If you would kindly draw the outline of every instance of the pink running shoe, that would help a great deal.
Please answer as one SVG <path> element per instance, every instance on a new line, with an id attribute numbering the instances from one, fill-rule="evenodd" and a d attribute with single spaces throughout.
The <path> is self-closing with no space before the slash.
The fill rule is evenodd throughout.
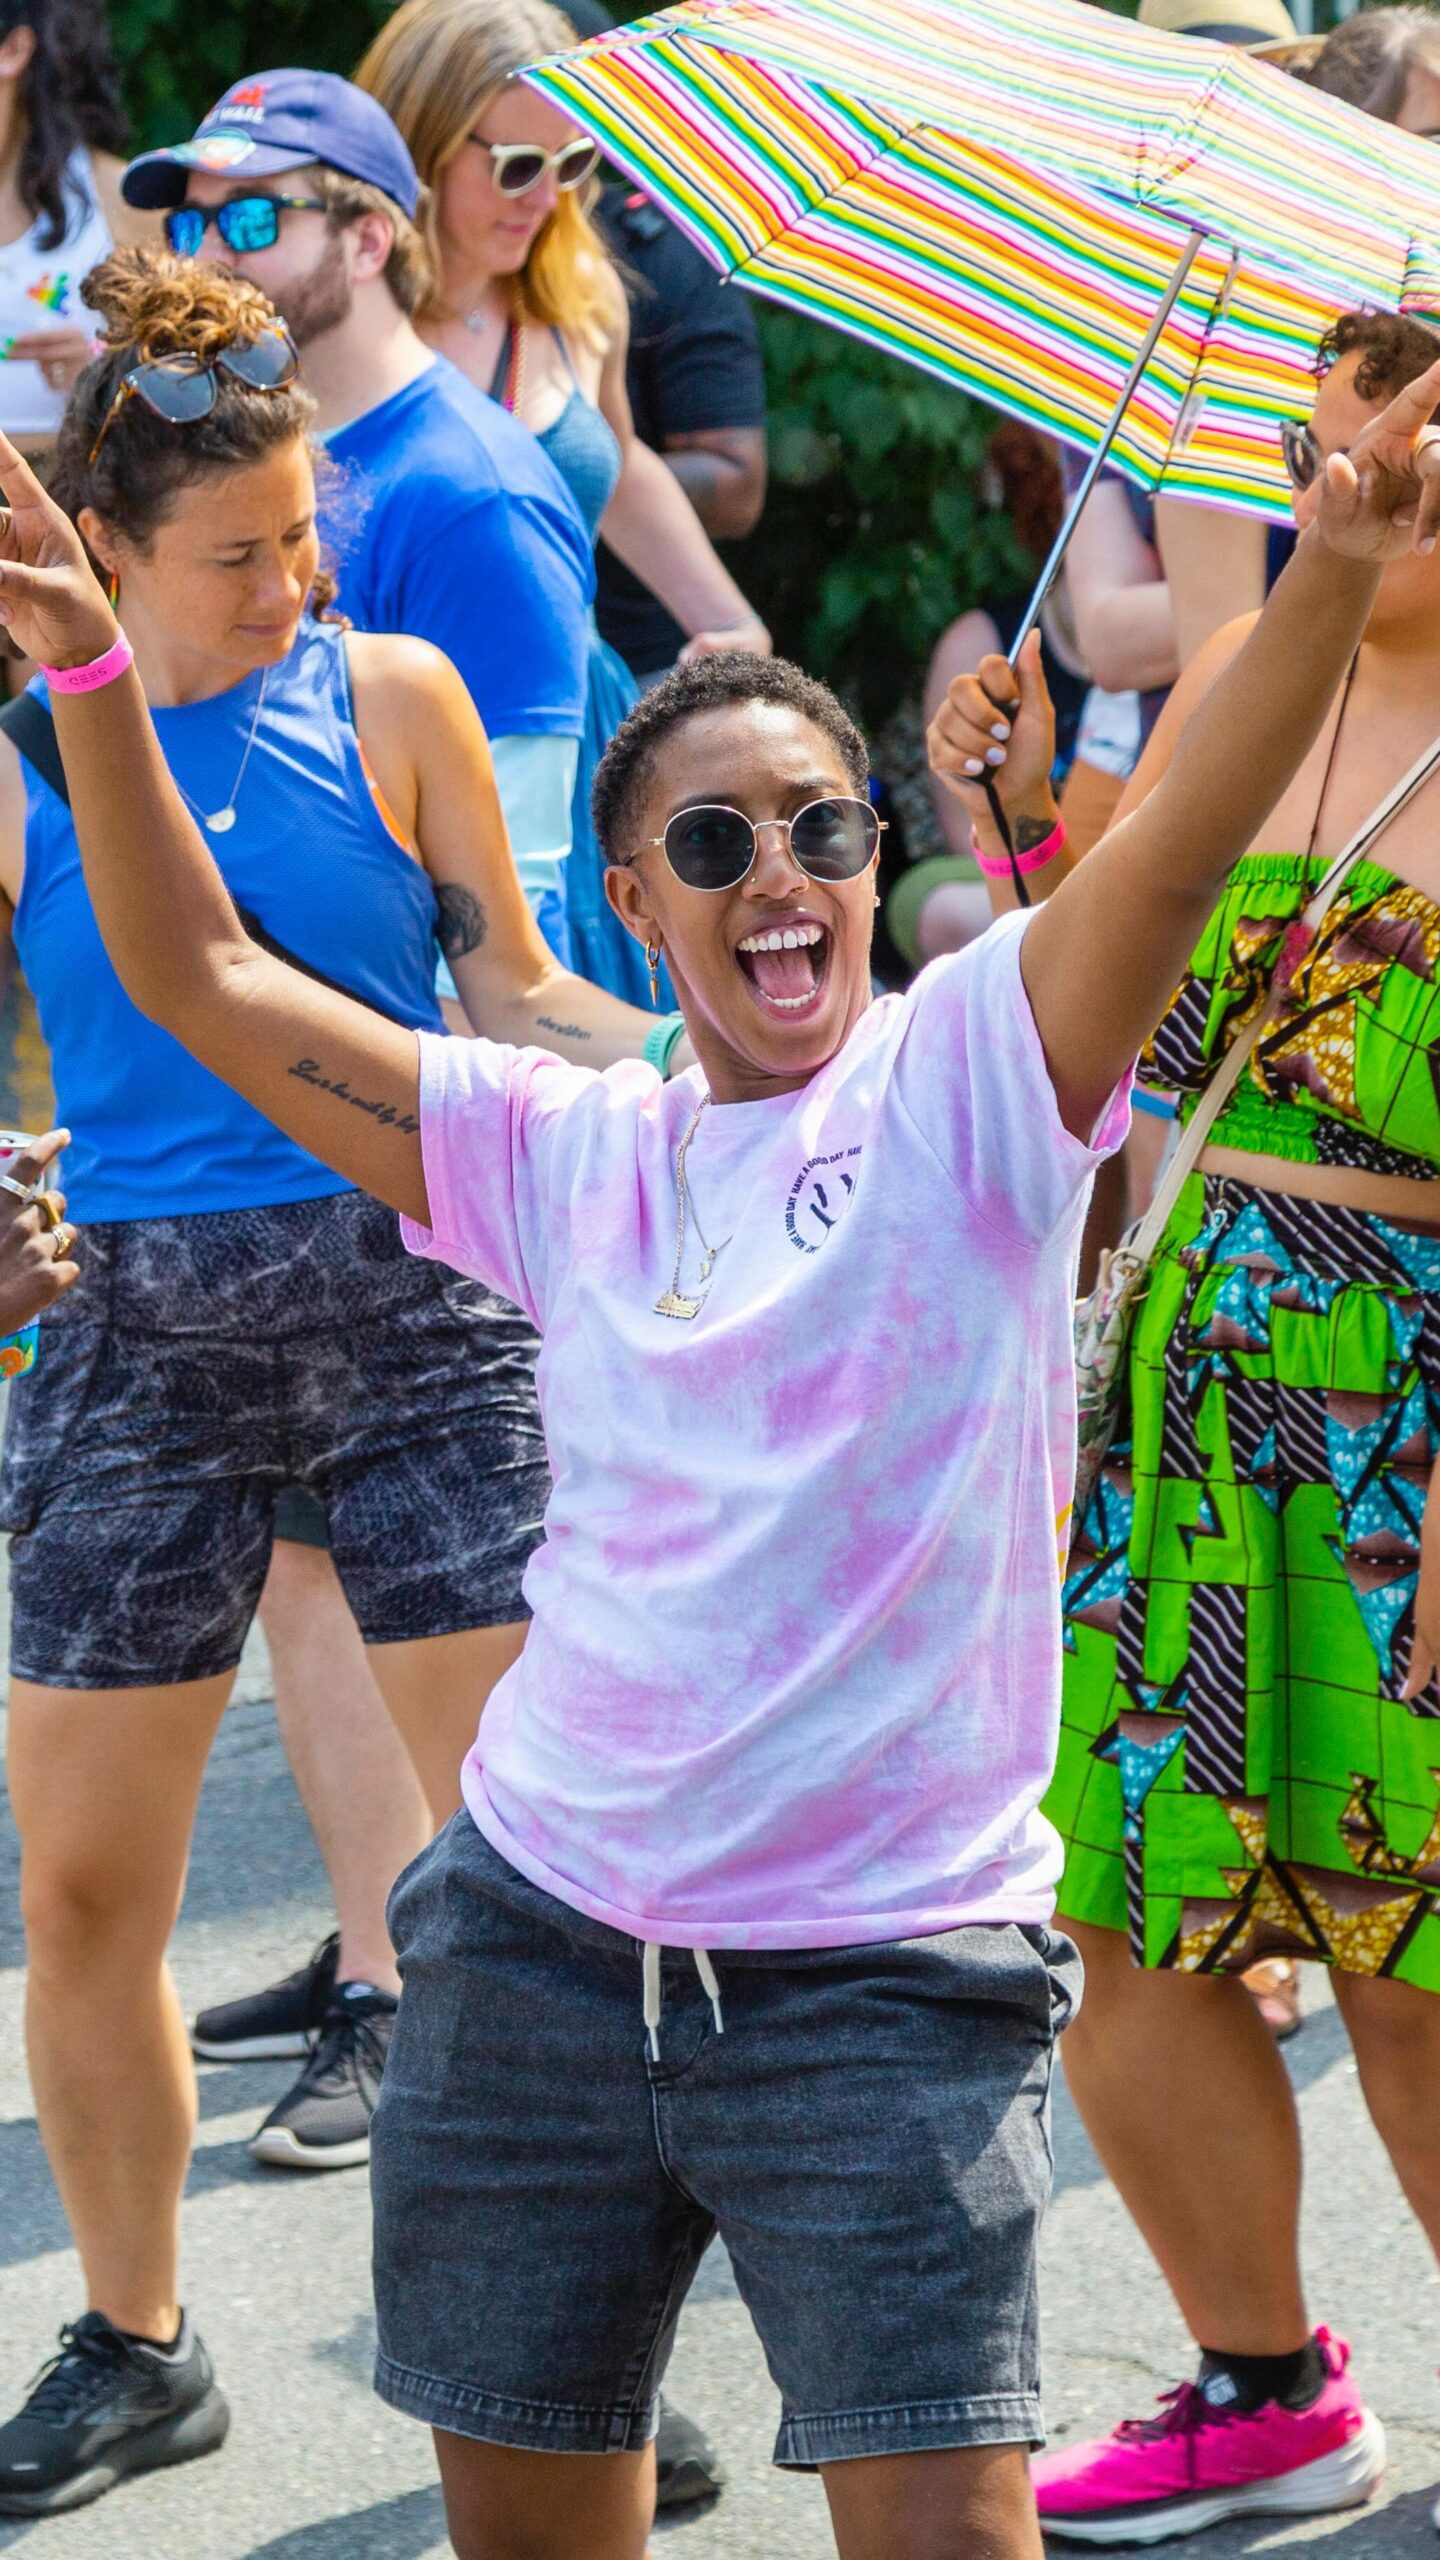
<path id="1" fill-rule="evenodd" d="M 1271 2401 L 1252 2413 L 1208 2401 L 1198 2384 L 1186 2383 L 1164 2395 L 1156 2419 L 1123 2422 L 1108 2438 L 1058 2450 L 1033 2462 L 1032 2475 L 1042 2529 L 1056 2538 L 1095 2545 L 1150 2544 L 1181 2536 L 1233 2515 L 1320 2513 L 1364 2503 L 1379 2484 L 1385 2465 L 1385 2432 L 1348 2375 L 1349 2347 L 1323 2327 L 1316 2331 L 1327 2381 L 1312 2406 L 1292 2412 Z"/>

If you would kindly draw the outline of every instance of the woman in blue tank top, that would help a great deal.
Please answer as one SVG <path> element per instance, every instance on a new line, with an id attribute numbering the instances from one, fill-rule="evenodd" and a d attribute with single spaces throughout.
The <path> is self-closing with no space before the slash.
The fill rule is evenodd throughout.
<path id="1" fill-rule="evenodd" d="M 176 2220 L 195 2096 L 165 1961 L 200 1777 L 269 1564 L 277 1492 L 298 1483 L 325 1498 L 335 1567 L 436 1818 L 452 1810 L 478 1706 L 526 1632 L 521 1576 L 538 1537 L 549 1483 L 532 1379 L 537 1338 L 517 1310 L 482 1287 L 405 1255 L 393 1215 L 295 1144 L 130 1003 L 107 957 L 84 884 L 68 799 L 0 738 L 0 881 L 52 1055 L 60 1112 L 74 1133 L 66 1189 L 84 1228 L 82 1282 L 46 1314 L 40 1362 L 11 1398 L 0 1482 L 0 1524 L 14 1533 L 10 1753 L 30 1920 L 37 2101 L 101 2324 L 74 2350 L 104 2380 L 135 2338 L 175 2350 L 164 2379 L 189 2452 L 224 2436 L 225 2404 L 176 2300 Z M 483 732 L 459 676 L 428 643 L 352 633 L 322 618 L 308 399 L 293 383 L 294 355 L 263 296 L 218 268 L 123 251 L 88 281 L 109 349 L 79 380 L 61 433 L 57 486 L 120 603 L 167 767 L 203 828 L 250 934 L 395 1022 L 434 1030 L 437 940 L 475 1030 L 602 1064 L 640 1051 L 651 1022 L 561 970 L 539 939 L 510 859 Z M 76 2481 L 55 2438 L 33 2474 L 28 2420 L 0 2429 L 0 2500 L 67 2501 Z M 396 2003 L 384 1986 L 346 1984 L 347 2020 L 377 2081 Z M 298 1052 L 287 1074 L 318 1086 L 324 1069 Z M 344 1089 L 357 1114 L 386 1115 L 366 1091 Z M 282 2101 L 270 2130 L 299 2141 Z"/>
<path id="2" fill-rule="evenodd" d="M 626 385 L 629 314 L 624 284 L 587 212 L 599 153 L 577 125 L 514 78 L 524 65 L 574 46 L 572 23 L 547 0 L 406 0 L 376 36 L 355 77 L 392 115 L 434 200 L 437 289 L 419 324 L 429 342 L 530 427 L 567 483 L 589 528 L 661 599 L 691 638 L 685 656 L 717 649 L 770 649 L 769 634 L 720 560 L 676 473 L 634 433 Z M 639 1004 L 647 1000 L 639 952 L 609 909 L 590 811 L 591 785 L 601 754 L 636 697 L 635 679 L 592 624 L 585 734 L 581 740 L 564 883 L 570 958 L 582 974 Z M 661 1001 L 675 1002 L 662 972 Z"/>

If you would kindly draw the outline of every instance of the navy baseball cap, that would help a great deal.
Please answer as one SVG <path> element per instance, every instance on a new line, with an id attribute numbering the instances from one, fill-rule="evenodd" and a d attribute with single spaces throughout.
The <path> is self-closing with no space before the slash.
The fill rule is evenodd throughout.
<path id="1" fill-rule="evenodd" d="M 290 68 L 237 80 L 204 118 L 190 142 L 145 153 L 128 166 L 121 181 L 124 200 L 141 209 L 172 208 L 182 203 L 190 170 L 222 178 L 270 177 L 305 164 L 322 163 L 380 190 L 413 221 L 421 190 L 413 160 L 392 119 L 374 97 L 335 74 Z"/>

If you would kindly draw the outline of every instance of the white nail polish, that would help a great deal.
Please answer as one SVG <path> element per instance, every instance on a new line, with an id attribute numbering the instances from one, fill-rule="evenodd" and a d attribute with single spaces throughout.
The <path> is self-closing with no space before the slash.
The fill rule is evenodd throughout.
<path id="1" fill-rule="evenodd" d="M 996 747 L 987 751 L 985 760 L 987 764 L 998 767 L 1006 761 L 1006 754 L 1003 748 Z"/>
<path id="2" fill-rule="evenodd" d="M 992 726 L 990 734 L 998 741 L 1007 741 L 1010 733 L 1008 725 L 1004 723 L 997 723 Z"/>
<path id="3" fill-rule="evenodd" d="M 979 758 L 972 758 L 965 761 L 964 769 L 967 774 L 974 775 L 981 775 L 985 769 L 983 760 Z"/>

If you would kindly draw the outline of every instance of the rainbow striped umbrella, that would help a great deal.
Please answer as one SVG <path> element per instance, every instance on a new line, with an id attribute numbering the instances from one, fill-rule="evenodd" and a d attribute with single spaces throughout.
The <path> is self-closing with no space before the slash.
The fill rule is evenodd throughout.
<path id="1" fill-rule="evenodd" d="M 1440 311 L 1440 154 L 1434 145 L 1362 116 L 1242 52 L 1122 21 L 1075 0 L 693 0 L 536 66 L 526 78 L 596 137 L 730 279 L 896 353 L 1091 452 L 1086 489 L 1107 455 L 1146 488 L 1277 517 L 1289 513 L 1277 426 L 1309 411 L 1316 343 L 1337 312 L 1357 304 Z"/>

